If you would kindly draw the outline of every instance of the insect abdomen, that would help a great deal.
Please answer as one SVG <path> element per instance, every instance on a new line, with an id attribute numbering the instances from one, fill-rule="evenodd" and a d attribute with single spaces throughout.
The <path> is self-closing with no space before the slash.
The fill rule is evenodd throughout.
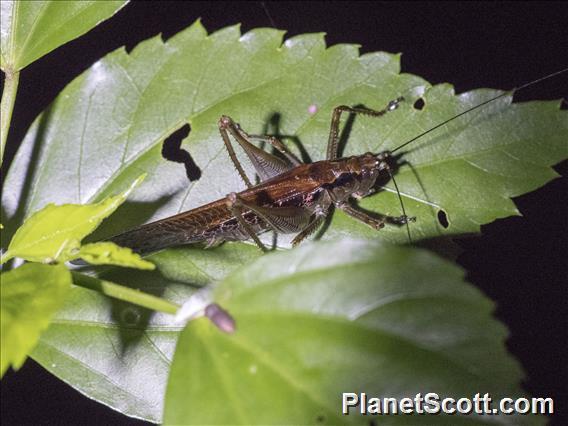
<path id="1" fill-rule="evenodd" d="M 207 205 L 162 220 L 147 224 L 112 237 L 108 240 L 120 246 L 131 248 L 134 252 L 144 255 L 173 246 L 204 242 L 210 244 L 217 241 L 246 240 L 248 236 L 235 219 L 225 204 L 225 200 L 221 199 Z M 258 216 L 250 212 L 244 214 L 244 220 L 257 232 L 261 232 L 269 228 Z"/>

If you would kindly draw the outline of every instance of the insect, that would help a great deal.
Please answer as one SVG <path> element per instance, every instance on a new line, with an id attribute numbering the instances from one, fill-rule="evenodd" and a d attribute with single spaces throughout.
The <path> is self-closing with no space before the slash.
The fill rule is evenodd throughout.
<path id="1" fill-rule="evenodd" d="M 312 163 L 303 163 L 274 136 L 251 136 L 228 116 L 222 116 L 218 123 L 220 133 L 233 164 L 248 188 L 243 191 L 229 193 L 226 197 L 177 215 L 166 218 L 125 232 L 109 239 L 119 245 L 128 247 L 143 255 L 172 246 L 204 242 L 208 248 L 226 241 L 253 240 L 261 250 L 268 250 L 258 237 L 260 233 L 270 230 L 280 233 L 295 233 L 292 245 L 297 245 L 317 230 L 333 206 L 376 230 L 383 228 L 386 222 L 405 225 L 410 239 L 409 222 L 415 219 L 407 216 L 393 174 L 396 166 L 393 154 L 404 147 L 453 120 L 498 99 L 566 71 L 565 69 L 503 93 L 453 116 L 400 145 L 391 151 L 338 158 L 339 130 L 342 113 L 380 117 L 394 112 L 404 99 L 400 97 L 391 101 L 381 110 L 344 106 L 339 106 L 333 109 L 328 139 L 326 159 Z M 353 198 L 358 199 L 373 193 L 377 179 L 392 179 L 399 198 L 402 215 L 397 217 L 372 216 L 353 207 L 349 200 Z M 236 155 L 230 140 L 230 135 L 242 147 L 259 177 L 260 183 L 255 185 L 250 181 Z M 265 142 L 282 154 L 283 159 L 259 148 L 252 142 Z"/>

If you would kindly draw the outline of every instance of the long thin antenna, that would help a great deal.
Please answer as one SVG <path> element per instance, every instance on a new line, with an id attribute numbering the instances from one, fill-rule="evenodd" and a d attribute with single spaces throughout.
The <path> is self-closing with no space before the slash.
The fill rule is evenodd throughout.
<path id="1" fill-rule="evenodd" d="M 276 28 L 276 26 L 275 22 L 272 17 L 264 1 L 260 1 L 261 6 L 263 9 L 271 24 L 273 28 Z"/>
<path id="2" fill-rule="evenodd" d="M 525 84 L 503 93 L 479 104 L 464 111 L 442 122 L 426 131 L 411 139 L 405 142 L 390 152 L 393 153 L 431 132 L 460 117 L 461 116 L 481 107 L 496 100 L 508 95 L 512 95 L 520 90 L 550 78 L 568 71 L 568 68 L 566 68 L 537 79 Z"/>
<path id="3" fill-rule="evenodd" d="M 412 240 L 410 232 L 410 228 L 408 222 L 411 220 L 406 214 L 405 208 L 400 193 L 398 186 L 395 179 L 393 175 L 389 169 L 387 169 L 388 172 L 392 180 L 395 187 L 400 204 L 407 231 L 408 239 L 410 244 L 412 244 Z"/>

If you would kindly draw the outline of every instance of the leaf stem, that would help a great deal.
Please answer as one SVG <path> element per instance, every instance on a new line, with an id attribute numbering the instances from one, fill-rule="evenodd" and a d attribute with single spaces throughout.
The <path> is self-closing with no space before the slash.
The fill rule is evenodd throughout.
<path id="1" fill-rule="evenodd" d="M 108 281 L 95 278 L 76 272 L 72 271 L 73 283 L 78 286 L 97 291 L 111 297 L 153 310 L 174 315 L 181 306 L 159 297 L 133 289 Z"/>
<path id="2" fill-rule="evenodd" d="M 0 167 L 2 164 L 5 147 L 11 120 L 12 113 L 15 102 L 19 79 L 19 71 L 13 71 L 9 69 L 6 69 L 5 74 L 4 88 L 0 104 Z"/>

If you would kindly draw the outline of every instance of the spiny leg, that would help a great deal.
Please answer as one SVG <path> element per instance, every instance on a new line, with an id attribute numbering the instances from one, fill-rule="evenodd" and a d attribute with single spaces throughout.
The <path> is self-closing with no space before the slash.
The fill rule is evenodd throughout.
<path id="1" fill-rule="evenodd" d="M 262 251 L 264 252 L 268 251 L 264 244 L 260 240 L 254 231 L 248 223 L 244 220 L 243 213 L 243 205 L 241 200 L 237 193 L 234 192 L 227 195 L 226 199 L 226 203 L 231 213 L 237 220 L 239 224 L 253 240 Z"/>
<path id="2" fill-rule="evenodd" d="M 302 242 L 306 238 L 316 231 L 323 221 L 326 215 L 327 214 L 319 214 L 321 215 L 316 215 L 313 219 L 300 233 L 296 235 L 292 241 L 292 246 L 296 246 Z"/>
<path id="3" fill-rule="evenodd" d="M 227 150 L 229 154 L 229 156 L 238 172 L 248 188 L 251 188 L 253 185 L 246 175 L 242 167 L 240 162 L 237 157 L 230 141 L 229 136 L 227 130 L 230 126 L 234 124 L 230 118 L 225 116 L 222 116 L 218 124 L 219 130 Z"/>
<path id="4" fill-rule="evenodd" d="M 280 140 L 273 136 L 250 135 L 250 139 L 268 143 L 285 156 L 288 161 L 294 166 L 297 166 L 304 163 L 294 154 L 290 151 L 288 149 Z"/>
<path id="5" fill-rule="evenodd" d="M 276 232 L 288 233 L 300 231 L 304 227 L 304 223 L 308 222 L 310 215 L 309 210 L 301 207 L 262 207 L 242 199 L 237 193 L 230 193 L 227 197 L 227 204 L 232 213 L 237 219 L 242 227 L 262 250 L 266 251 L 265 247 L 260 241 L 250 226 L 242 216 L 243 212 L 243 208 L 251 211 L 258 216 L 272 228 Z"/>
<path id="6" fill-rule="evenodd" d="M 404 100 L 403 96 L 396 99 L 389 102 L 384 110 L 378 110 L 380 111 L 363 108 L 355 108 L 343 105 L 334 108 L 331 121 L 327 149 L 327 160 L 332 160 L 336 159 L 338 155 L 339 135 L 339 126 L 342 112 L 347 112 L 355 114 L 361 114 L 376 117 L 382 116 L 388 112 L 397 109 L 400 102 Z"/>
<path id="7" fill-rule="evenodd" d="M 276 207 L 264 207 L 242 201 L 243 205 L 258 216 L 272 228 L 275 233 L 293 233 L 301 231 L 305 225 L 304 224 L 309 222 L 311 215 L 308 209 L 296 206 Z"/>
<path id="8" fill-rule="evenodd" d="M 246 175 L 242 166 L 238 159 L 230 141 L 229 134 L 233 136 L 246 153 L 254 167 L 257 173 L 263 181 L 282 173 L 292 168 L 292 166 L 281 159 L 257 147 L 251 143 L 251 140 L 259 140 L 267 142 L 285 154 L 287 159 L 295 165 L 297 158 L 292 154 L 288 152 L 282 143 L 273 137 L 250 136 L 245 132 L 229 116 L 222 116 L 218 123 L 220 132 L 230 157 L 238 172 L 249 189 L 253 186 L 250 180 Z"/>
<path id="9" fill-rule="evenodd" d="M 332 194 L 328 191 L 324 191 L 319 199 L 317 204 L 314 210 L 314 214 L 310 221 L 302 231 L 298 234 L 295 237 L 292 241 L 292 245 L 295 246 L 302 242 L 306 238 L 314 232 L 315 232 L 325 218 L 328 214 L 330 208 L 333 203 Z"/>

